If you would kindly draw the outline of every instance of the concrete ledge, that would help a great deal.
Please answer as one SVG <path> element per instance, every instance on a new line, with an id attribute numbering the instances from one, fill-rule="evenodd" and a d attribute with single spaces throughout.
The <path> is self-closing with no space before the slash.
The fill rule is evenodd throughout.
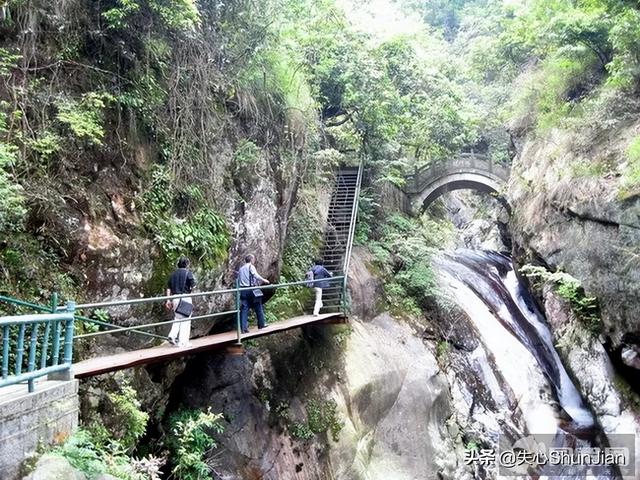
<path id="1" fill-rule="evenodd" d="M 61 442 L 74 431 L 78 423 L 78 384 L 77 380 L 67 381 L 59 381 L 45 380 L 37 382 L 35 392 L 29 395 L 26 385 L 16 385 L 0 389 L 0 471 L 2 480 L 13 480 L 19 478 L 22 462 L 36 452 L 39 445 L 49 445 Z"/>

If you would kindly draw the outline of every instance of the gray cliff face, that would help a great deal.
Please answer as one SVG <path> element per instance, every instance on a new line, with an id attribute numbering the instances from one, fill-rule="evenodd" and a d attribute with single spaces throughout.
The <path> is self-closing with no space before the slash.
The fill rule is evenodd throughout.
<path id="1" fill-rule="evenodd" d="M 608 435 L 613 434 L 627 434 L 640 435 L 640 413 L 634 405 L 633 395 L 628 388 L 619 388 L 624 381 L 617 376 L 608 354 L 600 342 L 587 332 L 574 315 L 568 302 L 559 297 L 550 284 L 543 287 L 543 304 L 554 338 L 555 343 L 565 365 L 571 373 L 581 393 L 590 406 L 604 432 Z M 636 472 L 640 466 L 640 445 L 636 444 Z"/>
<path id="2" fill-rule="evenodd" d="M 618 167 L 622 168 L 626 158 L 625 147 L 640 128 L 640 124 L 636 122 L 604 131 L 592 131 L 577 133 L 555 131 L 543 138 L 526 140 L 521 143 L 512 173 L 508 195 L 513 208 L 511 225 L 515 243 L 525 251 L 523 260 L 532 259 L 542 261 L 552 268 L 561 268 L 581 281 L 588 295 L 599 298 L 606 333 L 616 345 L 626 342 L 626 334 L 640 331 L 640 256 L 640 197 L 632 195 L 624 198 L 619 189 Z M 613 165 L 604 176 L 580 174 L 585 163 L 596 165 L 607 163 Z"/>

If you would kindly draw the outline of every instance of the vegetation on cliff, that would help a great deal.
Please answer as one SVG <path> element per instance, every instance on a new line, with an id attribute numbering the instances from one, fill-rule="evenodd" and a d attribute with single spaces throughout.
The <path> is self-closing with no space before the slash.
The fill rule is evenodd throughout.
<path id="1" fill-rule="evenodd" d="M 524 0 L 518 3 L 495 0 L 440 0 L 388 2 L 390 8 L 420 22 L 420 28 L 383 37 L 369 32 L 334 0 L 178 0 L 33 1 L 9 0 L 2 8 L 0 36 L 0 293 L 47 303 L 54 290 L 77 301 L 106 287 L 87 273 L 109 255 L 115 270 L 133 260 L 119 243 L 124 239 L 148 252 L 152 267 L 143 272 L 152 278 L 123 285 L 136 293 L 155 292 L 177 254 L 188 254 L 198 267 L 212 276 L 232 271 L 226 263 L 241 241 L 257 241 L 250 232 L 237 235 L 246 207 L 258 195 L 275 203 L 282 241 L 270 260 L 284 280 L 300 280 L 320 245 L 321 225 L 319 199 L 335 165 L 364 157 L 372 190 L 363 196 L 358 239 L 371 247 L 378 270 L 389 280 L 384 289 L 390 308 L 416 314 L 434 296 L 435 284 L 428 257 L 449 238 L 449 225 L 423 217 L 411 220 L 399 215 L 381 217 L 374 189 L 383 180 L 401 186 L 407 173 L 465 150 L 486 154 L 497 162 L 508 163 L 514 151 L 504 123 L 517 135 L 542 136 L 555 129 L 609 128 L 638 106 L 627 100 L 638 93 L 640 70 L 640 11 L 636 2 L 625 0 Z M 94 421 L 60 452 L 71 459 L 88 462 L 88 472 L 107 471 L 101 455 L 116 444 L 112 464 L 121 468 L 144 433 L 147 420 L 134 403 L 130 428 L 111 444 Z M 575 177 L 615 177 L 617 200 L 629 200 L 640 194 L 640 136 L 624 139 L 624 157 L 593 162 L 586 156 L 562 173 Z M 201 455 L 214 442 L 204 430 L 216 429 L 216 417 L 187 418 L 173 425 L 197 445 L 176 439 L 171 448 L 185 455 L 174 474 L 195 479 L 204 471 Z M 595 332 L 600 328 L 594 300 L 575 281 L 556 276 L 558 289 Z M 331 405 L 314 405 L 307 423 L 298 422 L 294 435 L 305 439 L 314 433 L 340 430 Z M 278 293 L 271 303 L 270 314 L 288 314 L 301 309 L 308 291 Z M 126 390 L 112 402 L 132 406 Z M 448 344 L 442 344 L 438 355 L 446 355 Z M 314 421 L 313 409 L 326 411 Z"/>

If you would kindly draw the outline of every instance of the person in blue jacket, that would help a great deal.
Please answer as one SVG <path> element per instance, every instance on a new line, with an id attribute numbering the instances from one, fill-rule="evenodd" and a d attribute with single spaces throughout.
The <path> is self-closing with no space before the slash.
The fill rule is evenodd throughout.
<path id="1" fill-rule="evenodd" d="M 327 270 L 323 265 L 323 261 L 320 259 L 315 259 L 314 265 L 311 269 L 315 294 L 315 303 L 313 313 L 314 316 L 318 316 L 321 308 L 323 307 L 322 297 L 324 288 L 329 288 L 330 282 L 326 280 L 332 276 L 332 273 Z"/>

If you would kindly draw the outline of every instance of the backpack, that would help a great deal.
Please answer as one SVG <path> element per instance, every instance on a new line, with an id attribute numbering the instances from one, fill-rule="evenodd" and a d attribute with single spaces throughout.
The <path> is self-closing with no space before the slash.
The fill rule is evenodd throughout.
<path id="1" fill-rule="evenodd" d="M 313 288 L 315 285 L 313 279 L 314 281 L 314 275 L 313 270 L 310 270 L 306 272 L 305 277 L 305 282 L 306 280 L 305 286 L 309 288 Z"/>

